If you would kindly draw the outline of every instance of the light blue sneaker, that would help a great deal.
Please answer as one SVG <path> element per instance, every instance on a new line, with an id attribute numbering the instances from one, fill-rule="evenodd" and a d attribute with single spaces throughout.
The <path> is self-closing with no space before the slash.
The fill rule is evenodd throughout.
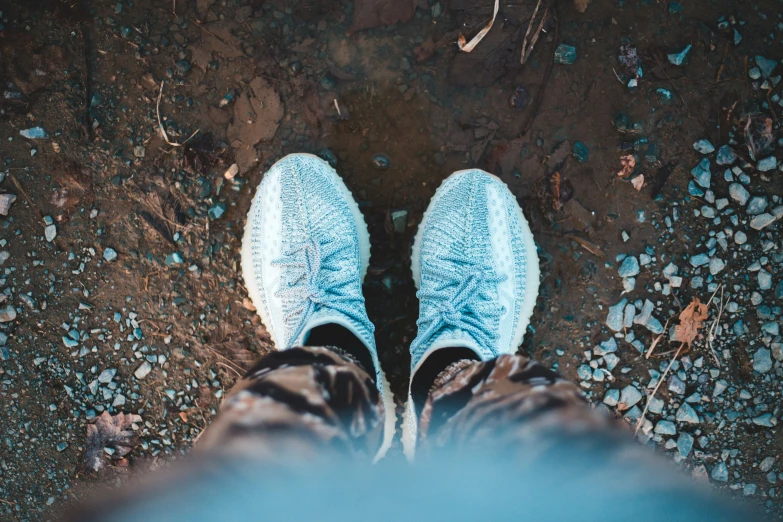
<path id="1" fill-rule="evenodd" d="M 392 394 L 378 359 L 373 326 L 367 315 L 362 290 L 362 283 L 368 269 L 370 254 L 370 241 L 366 224 L 357 204 L 345 184 L 330 165 L 316 156 L 305 154 L 291 154 L 274 164 L 264 176 L 253 199 L 246 223 L 242 246 L 242 272 L 249 295 L 276 347 L 281 350 L 305 344 L 311 331 L 318 326 L 335 324 L 347 329 L 361 341 L 370 353 L 376 376 L 376 382 L 386 410 L 383 440 L 375 461 L 385 456 L 394 436 L 396 417 Z"/>
<path id="2" fill-rule="evenodd" d="M 514 196 L 500 179 L 481 170 L 474 169 L 456 172 L 447 178 L 436 192 L 421 222 L 413 246 L 411 265 L 420 305 L 417 336 L 411 345 L 411 382 L 424 361 L 439 349 L 454 347 L 470 349 L 481 361 L 516 352 L 522 340 L 534 308 L 539 286 L 539 265 L 534 239 L 521 209 Z M 406 456 L 413 458 L 417 433 L 417 413 L 409 390 L 403 427 L 403 445 Z"/>

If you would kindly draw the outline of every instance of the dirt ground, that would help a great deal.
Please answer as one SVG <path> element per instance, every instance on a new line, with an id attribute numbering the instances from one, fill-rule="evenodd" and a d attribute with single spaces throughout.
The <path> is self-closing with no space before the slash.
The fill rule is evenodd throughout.
<path id="1" fill-rule="evenodd" d="M 4 301 L 19 310 L 16 319 L 0 324 L 8 339 L 0 365 L 0 519 L 41 520 L 74 503 L 97 480 L 112 480 L 124 469 L 179 457 L 215 415 L 220 399 L 240 373 L 272 346 L 248 300 L 239 269 L 239 250 L 246 212 L 264 169 L 288 152 L 313 152 L 333 161 L 360 203 L 372 236 L 372 260 L 364 289 L 383 364 L 400 406 L 409 374 L 408 345 L 415 335 L 418 308 L 407 259 L 417 224 L 438 184 L 454 170 L 476 167 L 498 174 L 517 196 L 537 240 L 542 271 L 540 298 L 522 349 L 575 380 L 583 352 L 607 335 L 606 313 L 623 292 L 615 261 L 617 254 L 639 253 L 650 245 L 670 258 L 693 254 L 694 243 L 709 233 L 711 223 L 691 216 L 704 201 L 688 196 L 689 171 L 701 158 L 691 144 L 704 137 L 717 146 L 728 143 L 747 109 L 776 90 L 761 91 L 747 75 L 755 55 L 783 59 L 780 2 L 760 0 L 752 5 L 719 0 L 686 2 L 679 12 L 667 2 L 647 0 L 594 1 L 584 13 L 560 1 L 524 67 L 519 62 L 520 47 L 536 3 L 501 2 L 501 14 L 486 39 L 468 56 L 454 44 L 461 27 L 470 37 L 491 16 L 491 1 L 420 2 L 411 21 L 357 30 L 353 1 L 196 0 L 0 0 L 0 79 L 5 90 L 0 121 L 1 192 L 18 196 L 7 217 L 0 218 Z M 109 478 L 94 479 L 84 466 L 88 422 L 103 412 L 136 414 L 141 443 L 127 456 L 116 454 Z M 731 447 L 780 449 L 779 430 L 740 429 Z M 618 176 L 621 156 L 635 152 L 647 185 L 639 191 Z M 620 351 L 632 371 L 616 376 L 619 383 L 645 378 L 652 364 L 626 345 Z M 644 72 L 635 89 L 626 85 L 634 76 L 617 58 L 623 43 L 636 46 Z M 752 192 L 783 195 L 780 172 L 750 173 Z M 746 358 L 733 360 L 724 370 L 732 383 L 749 381 Z M 576 48 L 575 63 L 550 65 L 555 47 L 563 43 Z M 743 276 L 744 264 L 740 258 L 727 259 L 726 286 Z M 683 287 L 678 292 L 679 310 L 696 296 L 706 302 L 711 293 Z M 684 221 L 675 234 L 667 233 L 664 219 L 678 206 Z M 665 55 L 692 46 L 684 66 L 672 65 Z M 408 212 L 405 226 L 396 230 L 390 215 L 399 209 Z M 28 140 L 19 131 L 39 127 L 47 137 Z M 584 162 L 571 153 L 577 141 L 590 151 Z M 776 510 L 777 500 L 765 493 L 753 500 Z M 640 128 L 628 132 L 616 114 L 622 112 Z M 657 145 L 657 155 L 640 148 L 640 136 Z M 44 237 L 49 217 L 57 230 L 53 242 Z M 223 175 L 235 163 L 239 171 L 231 181 Z M 653 299 L 652 280 L 638 279 Z M 376 166 L 378 153 L 390 161 L 388 168 Z M 755 473 L 749 456 L 742 476 Z M 769 239 L 779 242 L 779 231 L 772 225 Z M 734 45 L 735 27 L 743 40 Z"/>

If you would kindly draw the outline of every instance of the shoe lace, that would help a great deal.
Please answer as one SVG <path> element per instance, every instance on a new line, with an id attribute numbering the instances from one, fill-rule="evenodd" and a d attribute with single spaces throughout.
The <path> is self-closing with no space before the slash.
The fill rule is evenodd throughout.
<path id="1" fill-rule="evenodd" d="M 330 308 L 362 324 L 368 323 L 362 312 L 364 302 L 363 295 L 355 290 L 356 276 L 354 271 L 344 269 L 345 253 L 355 246 L 348 239 L 337 236 L 325 238 L 319 242 L 312 238 L 295 242 L 283 251 L 282 257 L 273 261 L 273 265 L 286 267 L 283 283 L 275 295 L 289 305 L 283 315 L 284 321 L 294 332 L 289 339 L 297 339 L 305 326 L 308 318 L 315 312 L 323 308 Z"/>
<path id="2" fill-rule="evenodd" d="M 499 338 L 497 323 L 505 311 L 505 307 L 496 303 L 489 291 L 494 285 L 508 279 L 505 275 L 499 277 L 484 259 L 473 259 L 463 255 L 436 255 L 436 262 L 422 264 L 422 277 L 435 282 L 422 289 L 417 294 L 421 302 L 427 302 L 429 310 L 417 322 L 419 329 L 418 344 L 425 344 L 445 328 L 449 327 L 462 330 L 471 335 L 481 347 L 492 348 Z"/>

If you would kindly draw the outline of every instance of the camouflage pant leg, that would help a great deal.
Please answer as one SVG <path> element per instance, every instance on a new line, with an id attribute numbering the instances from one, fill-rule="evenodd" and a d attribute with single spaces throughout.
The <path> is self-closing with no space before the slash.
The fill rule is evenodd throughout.
<path id="1" fill-rule="evenodd" d="M 364 369 L 330 349 L 318 347 L 302 347 L 272 353 L 262 358 L 233 388 L 222 404 L 218 416 L 204 433 L 197 445 L 199 449 L 213 454 L 242 457 L 247 456 L 255 459 L 287 461 L 293 456 L 306 460 L 335 453 L 371 457 L 379 447 L 383 415 L 382 406 L 376 385 Z"/>

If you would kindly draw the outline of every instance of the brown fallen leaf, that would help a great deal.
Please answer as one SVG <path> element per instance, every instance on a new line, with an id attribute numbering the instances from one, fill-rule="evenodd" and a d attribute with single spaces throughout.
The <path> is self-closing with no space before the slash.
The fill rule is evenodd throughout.
<path id="1" fill-rule="evenodd" d="M 636 165 L 636 161 L 633 155 L 625 155 L 620 158 L 621 171 L 617 172 L 617 176 L 621 178 L 626 178 L 632 174 L 634 170 Z"/>
<path id="2" fill-rule="evenodd" d="M 113 416 L 105 411 L 92 423 L 87 426 L 87 439 L 84 458 L 84 472 L 96 473 L 104 467 L 106 455 L 103 448 L 109 448 L 114 451 L 110 458 L 115 461 L 122 460 L 133 448 L 136 444 L 137 440 L 136 432 L 131 428 L 132 424 L 141 422 L 141 416 L 134 414 L 126 414 L 120 413 Z"/>
<path id="3" fill-rule="evenodd" d="M 644 175 L 639 175 L 632 179 L 631 182 L 633 186 L 637 191 L 641 191 L 645 183 L 645 180 Z"/>
<path id="4" fill-rule="evenodd" d="M 701 303 L 698 298 L 695 298 L 679 315 L 680 324 L 675 327 L 675 340 L 683 343 L 687 343 L 689 350 L 692 343 L 697 337 L 705 319 L 707 318 L 707 312 L 708 308 L 706 304 Z"/>
<path id="5" fill-rule="evenodd" d="M 553 200 L 553 209 L 558 212 L 563 206 L 560 198 L 561 184 L 561 177 L 559 172 L 555 172 L 551 175 L 550 182 L 551 189 L 551 193 Z"/>

